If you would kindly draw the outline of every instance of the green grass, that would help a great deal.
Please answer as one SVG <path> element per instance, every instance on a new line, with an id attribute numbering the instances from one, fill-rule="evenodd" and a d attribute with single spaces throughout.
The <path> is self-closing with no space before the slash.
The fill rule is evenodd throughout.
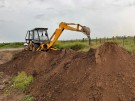
<path id="1" fill-rule="evenodd" d="M 128 51 L 135 54 L 135 42 L 133 38 L 134 37 L 125 37 L 124 41 L 122 37 L 115 37 L 113 38 L 105 38 L 107 39 L 103 38 L 99 39 L 95 40 L 97 39 L 92 39 L 91 42 L 90 47 L 88 43 L 90 43 L 86 40 L 84 41 L 80 40 L 76 40 L 64 41 L 57 41 L 55 46 L 57 47 L 55 48 L 62 49 L 73 49 L 83 51 L 87 52 L 85 51 L 87 51 L 91 48 L 97 49 L 96 48 L 102 45 L 106 42 L 114 42 L 118 43 L 119 46 L 124 48 Z"/>
<path id="2" fill-rule="evenodd" d="M 78 50 L 83 49 L 88 46 L 84 43 L 77 41 L 70 41 L 72 42 L 68 41 L 64 42 L 66 41 L 61 42 L 63 41 L 57 41 L 55 45 L 56 48 L 61 49 L 71 49 Z"/>
<path id="3" fill-rule="evenodd" d="M 12 43 L 0 43 L 0 46 L 1 50 L 3 48 L 22 48 L 24 43 L 22 42 L 16 42 Z"/>
<path id="4" fill-rule="evenodd" d="M 56 48 L 61 49 L 70 49 L 82 51 L 86 52 L 87 51 L 91 48 L 96 48 L 102 44 L 96 44 L 92 39 L 91 44 L 90 46 L 88 41 L 76 40 L 71 40 L 69 41 L 57 41 L 55 45 Z"/>
<path id="5" fill-rule="evenodd" d="M 24 98 L 24 101 L 34 101 L 34 97 L 30 95 L 26 95 Z"/>
<path id="6" fill-rule="evenodd" d="M 24 72 L 20 72 L 20 74 L 19 72 L 17 76 L 13 78 L 13 84 L 14 88 L 15 88 L 21 91 L 25 91 L 31 82 L 33 81 L 33 77 L 31 75 L 29 76 Z"/>
<path id="7" fill-rule="evenodd" d="M 124 48 L 130 52 L 133 53 L 135 53 L 135 42 L 133 37 L 125 37 L 124 41 L 124 45 L 123 42 L 123 37 L 116 37 L 112 38 L 99 38 L 96 40 L 97 39 L 92 39 L 91 42 L 90 46 L 88 40 L 72 40 L 62 41 L 58 41 L 55 43 L 55 47 L 59 49 L 72 49 L 86 52 L 87 51 L 91 48 L 95 48 L 94 49 L 98 47 L 104 43 L 105 42 L 114 42 L 118 43 L 119 46 Z M 0 43 L 0 48 L 18 48 L 23 47 L 23 42 L 17 42 L 13 43 Z"/>

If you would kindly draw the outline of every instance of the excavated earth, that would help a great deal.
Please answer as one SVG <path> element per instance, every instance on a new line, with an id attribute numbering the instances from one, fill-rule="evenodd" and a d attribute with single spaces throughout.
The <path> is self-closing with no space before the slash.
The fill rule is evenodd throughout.
<path id="1" fill-rule="evenodd" d="M 6 74 L 12 76 L 16 75 L 19 71 L 24 71 L 33 76 L 35 80 L 31 84 L 26 92 L 28 94 L 32 94 L 36 101 L 135 101 L 135 56 L 131 54 L 124 49 L 120 47 L 115 43 L 105 43 L 105 44 L 96 49 L 90 49 L 87 53 L 82 52 L 78 52 L 73 50 L 63 50 L 44 52 L 35 52 L 23 51 L 15 55 L 12 60 L 4 64 L 0 64 L 0 70 Z"/>

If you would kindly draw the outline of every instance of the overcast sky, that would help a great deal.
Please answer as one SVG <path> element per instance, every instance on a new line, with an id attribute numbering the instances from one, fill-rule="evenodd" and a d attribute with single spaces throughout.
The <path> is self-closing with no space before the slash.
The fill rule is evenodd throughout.
<path id="1" fill-rule="evenodd" d="M 91 36 L 92 38 L 99 37 L 108 37 L 122 35 L 135 35 L 135 0 L 0 0 L 0 42 L 7 42 L 24 41 L 25 35 L 27 31 L 27 30 L 32 29 L 35 27 L 47 27 L 49 35 L 50 37 L 58 26 L 60 22 L 67 22 L 78 23 L 87 26 L 91 28 Z M 60 39 L 64 40 L 65 39 L 75 39 L 83 38 L 87 37 L 81 33 L 77 32 L 69 31 L 64 31 L 60 37 Z"/>

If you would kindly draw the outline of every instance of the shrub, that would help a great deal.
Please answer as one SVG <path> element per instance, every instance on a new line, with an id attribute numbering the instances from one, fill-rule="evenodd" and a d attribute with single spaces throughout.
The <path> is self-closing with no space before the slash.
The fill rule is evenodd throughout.
<path id="1" fill-rule="evenodd" d="M 74 50 L 79 50 L 85 48 L 85 45 L 83 44 L 75 44 L 70 47 L 70 48 Z"/>

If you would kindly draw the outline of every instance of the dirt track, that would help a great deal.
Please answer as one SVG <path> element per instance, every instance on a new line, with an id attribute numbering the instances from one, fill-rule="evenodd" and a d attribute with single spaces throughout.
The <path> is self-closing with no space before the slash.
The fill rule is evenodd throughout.
<path id="1" fill-rule="evenodd" d="M 15 75 L 20 71 L 24 71 L 28 73 L 28 74 L 32 74 L 35 78 L 34 82 L 32 83 L 27 91 L 27 93 L 31 94 L 35 97 L 35 101 L 135 101 L 135 56 L 133 55 L 132 55 L 122 48 L 120 48 L 117 44 L 113 43 L 105 43 L 104 45 L 95 50 L 94 49 L 90 49 L 87 53 L 78 52 L 71 50 L 64 50 L 45 52 L 31 52 L 23 51 L 19 53 L 10 61 L 5 64 L 0 65 L 0 71 L 2 71 L 8 75 Z"/>

